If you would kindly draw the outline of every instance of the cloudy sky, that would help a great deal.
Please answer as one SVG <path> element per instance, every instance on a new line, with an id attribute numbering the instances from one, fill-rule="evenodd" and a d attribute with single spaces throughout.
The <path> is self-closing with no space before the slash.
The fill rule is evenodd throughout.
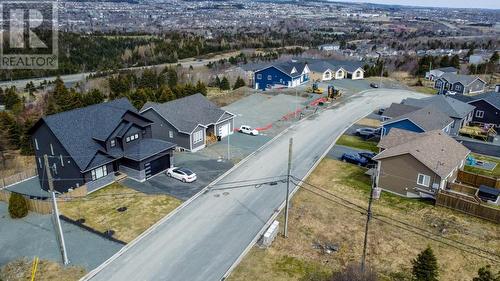
<path id="1" fill-rule="evenodd" d="M 419 6 L 442 7 L 446 7 L 469 8 L 479 8 L 500 9 L 500 0 L 443 0 L 439 1 L 433 0 L 337 0 L 343 2 L 364 2 L 382 4 L 391 4 L 406 5 Z"/>

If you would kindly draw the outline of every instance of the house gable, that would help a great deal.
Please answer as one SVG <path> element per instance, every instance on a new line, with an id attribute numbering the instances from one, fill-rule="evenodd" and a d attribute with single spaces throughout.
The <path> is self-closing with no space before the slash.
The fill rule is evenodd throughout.
<path id="1" fill-rule="evenodd" d="M 412 121 L 406 118 L 404 119 L 395 121 L 391 121 L 387 122 L 382 125 L 383 127 L 384 135 L 388 134 L 391 129 L 394 128 L 402 129 L 404 130 L 416 132 L 418 133 L 425 132 L 425 130 L 424 129 L 420 127 Z"/>

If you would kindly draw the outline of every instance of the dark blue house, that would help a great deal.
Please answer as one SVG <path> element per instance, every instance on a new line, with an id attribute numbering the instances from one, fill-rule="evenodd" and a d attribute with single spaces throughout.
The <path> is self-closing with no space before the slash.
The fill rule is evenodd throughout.
<path id="1" fill-rule="evenodd" d="M 259 70 L 254 72 L 255 89 L 265 90 L 269 88 L 275 88 L 280 87 L 285 88 L 291 88 L 306 83 L 309 79 L 309 74 L 310 70 L 305 62 L 290 61 L 288 62 L 284 62 L 272 65 Z"/>
<path id="2" fill-rule="evenodd" d="M 441 130 L 447 134 L 450 134 L 450 128 L 454 121 L 446 114 L 441 111 L 434 105 L 431 105 L 426 107 L 400 116 L 389 120 L 382 123 L 382 135 L 387 135 L 392 128 L 396 128 L 409 131 L 420 133 L 436 130 Z"/>

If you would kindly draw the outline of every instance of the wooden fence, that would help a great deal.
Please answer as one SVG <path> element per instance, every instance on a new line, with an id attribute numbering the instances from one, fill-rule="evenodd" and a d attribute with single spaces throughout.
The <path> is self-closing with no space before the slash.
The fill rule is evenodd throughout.
<path id="1" fill-rule="evenodd" d="M 444 191 L 440 191 L 436 198 L 436 205 L 452 209 L 471 215 L 500 224 L 500 209 L 488 206 L 486 203 L 478 202 L 476 200 L 473 196 L 469 196 L 464 194 L 455 194 L 450 192 Z"/>
<path id="2" fill-rule="evenodd" d="M 36 212 L 42 214 L 51 214 L 52 210 L 50 199 L 43 200 L 31 199 L 27 196 L 23 195 L 27 202 L 29 211 Z M 11 192 L 7 190 L 3 189 L 4 190 L 0 190 L 0 201 L 9 202 L 9 199 L 11 195 Z"/>
<path id="3" fill-rule="evenodd" d="M 473 196 L 475 195 L 478 189 L 474 187 L 458 183 L 456 183 L 448 182 L 447 187 L 447 188 L 456 192 L 463 193 L 468 195 Z"/>
<path id="4" fill-rule="evenodd" d="M 470 185 L 477 187 L 481 186 L 479 185 L 484 185 L 495 188 L 500 189 L 500 179 L 481 175 L 461 170 L 459 170 L 457 176 L 457 181 Z"/>
<path id="5" fill-rule="evenodd" d="M 37 170 L 36 168 L 32 168 L 20 173 L 7 177 L 0 179 L 0 188 L 4 188 L 5 187 L 24 180 L 28 179 L 37 175 Z"/>

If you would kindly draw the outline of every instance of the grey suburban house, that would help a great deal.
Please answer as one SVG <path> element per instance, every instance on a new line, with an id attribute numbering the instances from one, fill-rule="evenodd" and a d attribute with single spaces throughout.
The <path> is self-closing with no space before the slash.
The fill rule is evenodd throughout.
<path id="1" fill-rule="evenodd" d="M 439 68 L 431 70 L 428 72 L 426 72 L 425 77 L 430 80 L 433 81 L 440 78 L 443 74 L 448 73 L 458 74 L 458 69 L 454 67 L 441 67 L 443 68 Z"/>
<path id="2" fill-rule="evenodd" d="M 449 96 L 438 95 L 430 97 L 421 99 L 408 98 L 402 101 L 402 104 L 422 108 L 427 106 L 432 105 L 436 106 L 441 111 L 449 116 L 453 121 L 452 125 L 451 125 L 449 134 L 452 136 L 458 135 L 459 130 L 466 125 L 472 120 L 473 116 L 474 106 L 471 105 L 453 98 Z"/>
<path id="3" fill-rule="evenodd" d="M 145 117 L 141 116 L 127 99 L 120 99 L 109 102 L 47 116 L 40 119 L 30 130 L 32 137 L 40 183 L 43 189 L 48 190 L 47 175 L 44 160 L 44 155 L 48 156 L 50 170 L 54 180 L 54 189 L 62 193 L 86 184 L 88 193 L 94 191 L 115 181 L 115 177 L 118 172 L 139 181 L 143 181 L 171 167 L 171 157 L 176 144 L 162 140 L 152 138 L 151 126 L 153 122 Z"/>
<path id="4" fill-rule="evenodd" d="M 175 143 L 179 147 L 193 152 L 201 149 L 205 147 L 208 140 L 216 141 L 219 138 L 223 138 L 233 133 L 234 127 L 234 117 L 235 115 L 218 107 L 201 94 L 197 94 L 161 104 L 148 102 L 143 107 L 140 112 L 142 116 L 154 121 L 152 128 L 152 137 Z"/>
<path id="5" fill-rule="evenodd" d="M 450 92 L 454 92 L 458 94 L 475 94 L 483 92 L 486 86 L 486 82 L 476 76 L 466 75 L 461 75 L 453 73 L 443 73 L 439 78 L 435 80 L 434 88 L 439 90 L 439 94 L 446 94 Z"/>

